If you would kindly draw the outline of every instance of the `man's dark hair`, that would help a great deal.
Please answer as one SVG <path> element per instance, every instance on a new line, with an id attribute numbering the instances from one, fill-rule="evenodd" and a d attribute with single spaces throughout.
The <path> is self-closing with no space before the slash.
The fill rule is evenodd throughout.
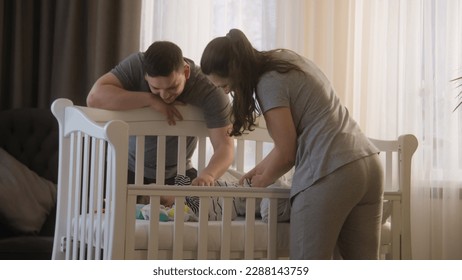
<path id="1" fill-rule="evenodd" d="M 168 76 L 174 71 L 180 68 L 184 63 L 184 61 L 181 49 L 175 44 L 171 42 L 165 41 L 157 41 L 152 44 L 146 51 L 143 58 L 143 64 L 144 70 L 148 75 L 152 77 L 161 76 Z"/>

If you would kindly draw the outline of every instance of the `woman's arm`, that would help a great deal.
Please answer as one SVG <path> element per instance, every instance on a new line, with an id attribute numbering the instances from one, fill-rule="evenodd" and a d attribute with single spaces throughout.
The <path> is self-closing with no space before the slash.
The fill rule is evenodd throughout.
<path id="1" fill-rule="evenodd" d="M 241 178 L 240 183 L 242 184 L 245 179 L 250 179 L 252 187 L 266 187 L 273 183 L 292 168 L 295 162 L 295 159 L 297 147 L 297 136 L 291 113 L 290 108 L 286 107 L 277 107 L 267 111 L 264 115 L 268 131 L 274 142 L 274 147 L 266 157 L 250 171 Z"/>

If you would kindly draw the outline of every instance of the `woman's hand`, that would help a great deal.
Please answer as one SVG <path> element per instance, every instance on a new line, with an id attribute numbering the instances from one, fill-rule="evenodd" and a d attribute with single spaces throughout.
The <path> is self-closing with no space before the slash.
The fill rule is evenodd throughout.
<path id="1" fill-rule="evenodd" d="M 239 181 L 239 185 L 244 185 L 245 182 L 252 187 L 263 188 L 268 186 L 272 183 L 271 182 L 267 182 L 263 176 L 257 172 L 256 168 L 255 168 L 243 175 Z"/>

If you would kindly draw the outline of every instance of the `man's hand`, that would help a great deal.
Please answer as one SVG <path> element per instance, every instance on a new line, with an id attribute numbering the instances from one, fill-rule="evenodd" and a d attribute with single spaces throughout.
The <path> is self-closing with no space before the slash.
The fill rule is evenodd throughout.
<path id="1" fill-rule="evenodd" d="M 208 174 L 202 174 L 204 173 L 200 174 L 196 178 L 192 180 L 191 185 L 198 186 L 211 186 L 215 185 L 215 178 L 212 176 Z"/>
<path id="2" fill-rule="evenodd" d="M 175 105 L 184 105 L 184 103 L 179 102 L 175 102 L 171 104 L 166 103 L 158 96 L 151 94 L 151 97 L 152 101 L 150 107 L 166 116 L 168 124 L 171 125 L 176 125 L 176 120 L 183 120 L 183 118 L 181 114 L 177 108 L 176 109 Z"/>

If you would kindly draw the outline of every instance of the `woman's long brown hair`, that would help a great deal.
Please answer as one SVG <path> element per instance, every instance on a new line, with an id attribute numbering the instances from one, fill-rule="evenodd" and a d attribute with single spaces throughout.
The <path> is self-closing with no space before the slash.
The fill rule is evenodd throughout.
<path id="1" fill-rule="evenodd" d="M 230 88 L 234 92 L 232 116 L 233 127 L 230 136 L 240 136 L 246 130 L 253 130 L 257 116 L 261 114 L 261 111 L 256 100 L 256 90 L 260 77 L 265 73 L 271 71 L 276 71 L 282 73 L 286 73 L 292 70 L 302 71 L 298 66 L 287 61 L 275 58 L 274 53 L 282 49 L 267 51 L 257 51 L 251 44 L 243 32 L 237 29 L 232 29 L 226 36 L 213 39 L 205 48 L 201 60 L 201 68 L 203 73 L 207 75 L 214 74 L 223 78 L 227 78 L 231 81 Z"/>

